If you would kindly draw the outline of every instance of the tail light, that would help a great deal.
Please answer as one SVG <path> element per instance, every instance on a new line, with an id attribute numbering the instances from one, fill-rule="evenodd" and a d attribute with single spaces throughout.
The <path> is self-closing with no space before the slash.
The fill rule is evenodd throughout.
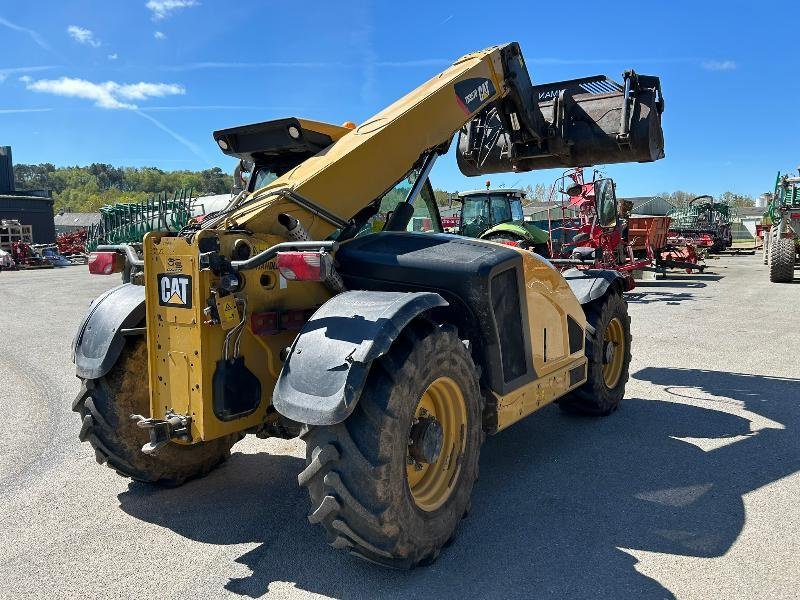
<path id="1" fill-rule="evenodd" d="M 322 281 L 328 278 L 332 271 L 332 259 L 331 255 L 323 251 L 308 252 L 298 251 L 277 253 L 276 265 L 280 273 L 286 280 L 309 281 Z"/>
<path id="2" fill-rule="evenodd" d="M 501 244 L 514 247 L 521 247 L 521 243 L 520 241 L 508 240 L 499 240 Z"/>
<path id="3" fill-rule="evenodd" d="M 87 260 L 89 271 L 92 274 L 97 274 L 106 275 L 114 273 L 118 273 L 122 271 L 124 267 L 124 257 L 114 252 L 91 252 Z"/>

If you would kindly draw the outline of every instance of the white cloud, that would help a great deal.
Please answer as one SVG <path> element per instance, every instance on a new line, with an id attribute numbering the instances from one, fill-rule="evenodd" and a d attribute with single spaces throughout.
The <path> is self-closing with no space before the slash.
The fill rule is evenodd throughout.
<path id="1" fill-rule="evenodd" d="M 19 81 L 25 83 L 29 83 L 33 80 L 32 79 L 31 77 L 27 75 L 22 75 L 24 76 L 19 77 Z"/>
<path id="2" fill-rule="evenodd" d="M 732 60 L 725 60 L 721 61 L 717 60 L 706 60 L 702 64 L 703 69 L 707 70 L 716 71 L 724 71 L 735 70 L 738 66 L 736 62 Z"/>
<path id="3" fill-rule="evenodd" d="M 152 13 L 153 20 L 161 20 L 167 18 L 173 11 L 185 8 L 193 7 L 200 4 L 195 0 L 149 0 L 145 5 Z"/>
<path id="4" fill-rule="evenodd" d="M 96 48 L 100 46 L 101 42 L 95 38 L 93 33 L 91 30 L 75 25 L 70 25 L 67 29 L 68 35 L 81 44 L 88 45 Z"/>
<path id="5" fill-rule="evenodd" d="M 177 84 L 140 82 L 132 84 L 122 84 L 112 81 L 98 83 L 76 78 L 63 77 L 55 80 L 39 80 L 28 82 L 26 86 L 28 90 L 66 97 L 82 98 L 93 101 L 96 106 L 107 109 L 138 109 L 137 105 L 126 101 L 137 100 L 145 100 L 151 97 L 161 97 L 173 95 L 181 95 L 185 93 L 185 89 Z"/>
<path id="6" fill-rule="evenodd" d="M 108 54 L 107 57 L 110 60 L 117 60 L 118 56 L 118 54 L 116 53 L 111 53 L 113 54 Z"/>
<path id="7" fill-rule="evenodd" d="M 154 38 L 158 40 L 162 40 L 166 39 L 167 36 L 162 32 L 160 31 L 155 31 L 153 35 L 154 35 Z"/>

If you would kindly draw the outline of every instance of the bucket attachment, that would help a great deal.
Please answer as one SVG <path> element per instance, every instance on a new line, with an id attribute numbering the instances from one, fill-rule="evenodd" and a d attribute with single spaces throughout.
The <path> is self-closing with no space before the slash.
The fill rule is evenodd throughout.
<path id="1" fill-rule="evenodd" d="M 506 72 L 515 72 L 511 91 L 503 100 L 488 106 L 469 122 L 459 135 L 457 159 L 460 170 L 466 177 L 494 173 L 629 162 L 651 162 L 665 157 L 661 120 L 664 104 L 659 78 L 626 71 L 622 85 L 601 75 L 535 86 L 532 85 L 517 44 L 509 44 L 505 49 Z"/>

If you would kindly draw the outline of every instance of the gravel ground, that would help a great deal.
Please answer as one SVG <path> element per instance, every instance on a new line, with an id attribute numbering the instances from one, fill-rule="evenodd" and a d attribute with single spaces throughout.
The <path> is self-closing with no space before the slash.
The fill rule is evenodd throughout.
<path id="1" fill-rule="evenodd" d="M 79 420 L 69 407 L 78 387 L 70 357 L 70 342 L 91 298 L 116 283 L 116 278 L 90 277 L 84 267 L 0 274 L 0 404 L 6 422 L 0 441 L 0 598 L 109 597 L 183 598 L 235 596 L 370 598 L 797 598 L 800 587 L 800 445 L 797 440 L 800 426 L 800 316 L 797 311 L 800 286 L 769 284 L 759 256 L 730 256 L 712 260 L 706 275 L 676 274 L 668 279 L 644 283 L 629 295 L 634 340 L 632 374 L 622 408 L 606 420 L 570 418 L 551 406 L 486 442 L 471 515 L 462 525 L 458 539 L 432 567 L 406 572 L 386 571 L 332 550 L 305 518 L 308 502 L 295 480 L 303 465 L 303 444 L 294 441 L 246 439 L 235 447 L 232 460 L 206 478 L 175 489 L 158 489 L 131 482 L 96 464 L 90 447 L 77 441 Z"/>

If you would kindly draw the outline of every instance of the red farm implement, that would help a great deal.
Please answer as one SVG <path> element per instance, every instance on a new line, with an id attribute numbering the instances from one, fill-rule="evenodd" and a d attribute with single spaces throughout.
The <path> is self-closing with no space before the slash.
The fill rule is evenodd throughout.
<path id="1" fill-rule="evenodd" d="M 615 185 L 612 179 L 599 176 L 595 170 L 591 180 L 586 181 L 583 168 L 575 168 L 567 171 L 553 184 L 549 198 L 561 208 L 561 219 L 549 218 L 548 225 L 550 234 L 549 249 L 552 263 L 562 269 L 570 268 L 587 269 L 613 269 L 626 275 L 628 290 L 634 287 L 633 270 L 652 269 L 655 261 L 654 249 L 663 247 L 668 223 L 661 218 L 629 218 L 629 207 L 620 212 L 615 193 Z"/>

